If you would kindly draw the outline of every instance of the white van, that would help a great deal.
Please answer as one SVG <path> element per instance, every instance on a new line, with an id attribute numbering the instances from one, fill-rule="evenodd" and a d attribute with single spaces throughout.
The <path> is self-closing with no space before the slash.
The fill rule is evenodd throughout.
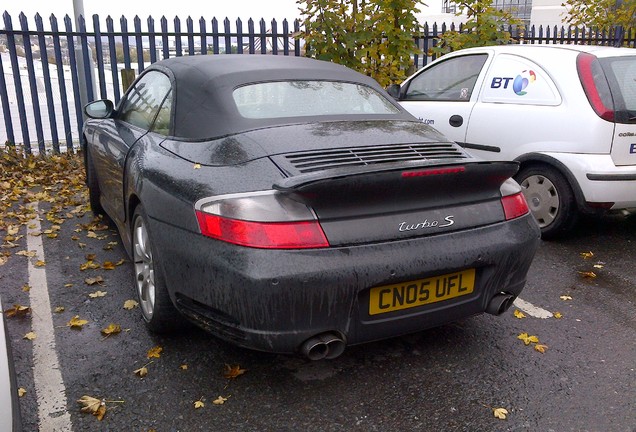
<path id="1" fill-rule="evenodd" d="M 525 196 L 545 238 L 553 237 L 571 228 L 580 212 L 595 213 L 608 210 L 633 210 L 636 206 L 636 50 L 628 48 L 562 45 L 508 45 L 466 49 L 447 54 L 416 73 L 399 86 L 393 85 L 387 90 L 409 111 L 476 155 L 489 160 L 514 160 L 520 162 L 520 169 L 515 178 L 523 187 Z"/>

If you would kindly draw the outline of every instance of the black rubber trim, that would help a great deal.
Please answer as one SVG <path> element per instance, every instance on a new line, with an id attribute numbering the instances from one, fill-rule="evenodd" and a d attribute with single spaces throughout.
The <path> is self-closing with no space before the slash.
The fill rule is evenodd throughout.
<path id="1" fill-rule="evenodd" d="M 585 175 L 589 180 L 594 181 L 636 181 L 636 174 L 589 174 L 589 173 Z"/>
<path id="2" fill-rule="evenodd" d="M 500 153 L 501 152 L 501 148 L 500 147 L 484 145 L 474 144 L 469 143 L 457 142 L 457 144 L 464 148 L 479 150 L 492 152 L 496 153 Z"/>

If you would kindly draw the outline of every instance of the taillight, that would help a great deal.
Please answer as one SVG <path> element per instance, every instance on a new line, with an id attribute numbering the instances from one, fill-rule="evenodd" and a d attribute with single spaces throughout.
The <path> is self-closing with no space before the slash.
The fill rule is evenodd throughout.
<path id="1" fill-rule="evenodd" d="M 528 205 L 519 185 L 514 180 L 510 179 L 503 183 L 500 189 L 502 196 L 501 201 L 504 212 L 505 218 L 507 220 L 515 219 L 528 213 L 529 209 Z"/>
<path id="2" fill-rule="evenodd" d="M 577 57 L 576 61 L 578 74 L 584 90 L 590 104 L 598 116 L 608 121 L 614 121 L 615 115 L 610 89 L 601 66 L 596 56 L 588 53 L 580 53 Z"/>
<path id="3" fill-rule="evenodd" d="M 330 247 L 320 225 L 311 209 L 302 204 L 274 191 L 220 196 L 201 200 L 194 206 L 201 233 L 206 236 L 230 243 L 257 248 L 286 249 Z"/>
<path id="4" fill-rule="evenodd" d="M 506 220 L 514 219 L 524 215 L 528 213 L 529 209 L 525 198 L 521 192 L 514 195 L 502 197 L 502 203 Z"/>

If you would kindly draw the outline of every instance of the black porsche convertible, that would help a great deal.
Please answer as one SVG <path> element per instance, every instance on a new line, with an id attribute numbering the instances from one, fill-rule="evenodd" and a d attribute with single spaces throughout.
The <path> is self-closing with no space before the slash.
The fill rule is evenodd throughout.
<path id="1" fill-rule="evenodd" d="M 347 346 L 410 333 L 482 313 L 502 314 L 520 293 L 539 242 L 539 231 L 518 185 L 510 178 L 517 171 L 517 163 L 480 161 L 402 109 L 374 80 L 342 66 L 306 58 L 263 55 L 206 55 L 169 58 L 149 66 L 134 82 L 116 108 L 109 100 L 94 101 L 85 106 L 84 151 L 91 206 L 95 213 L 105 213 L 113 220 L 134 263 L 134 279 L 143 317 L 151 331 L 169 331 L 184 325 L 183 317 L 237 345 L 270 352 L 299 353 L 311 359 L 336 358 Z"/>

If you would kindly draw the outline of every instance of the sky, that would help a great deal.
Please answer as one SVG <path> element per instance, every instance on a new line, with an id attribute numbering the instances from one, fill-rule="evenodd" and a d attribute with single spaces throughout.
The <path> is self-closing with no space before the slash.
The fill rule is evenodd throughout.
<path id="1" fill-rule="evenodd" d="M 246 22 L 250 17 L 257 21 L 263 18 L 268 22 L 275 18 L 279 22 L 286 17 L 290 22 L 301 17 L 295 0 L 179 0 L 175 1 L 155 0 L 83 0 L 84 16 L 89 18 L 97 13 L 103 22 L 108 14 L 116 21 L 123 15 L 131 21 L 137 14 L 145 25 L 146 17 L 151 16 L 157 21 L 164 15 L 170 22 L 176 15 L 184 21 L 190 15 L 196 23 L 201 16 L 210 21 L 214 16 L 221 22 L 227 17 L 232 22 L 239 18 Z M 48 17 L 53 14 L 60 20 L 67 14 L 73 18 L 73 0 L 10 0 L 0 7 L 0 13 L 7 11 L 11 16 L 14 27 L 18 26 L 18 17 L 20 13 L 24 12 L 30 23 L 37 12 L 48 22 Z M 420 6 L 424 14 L 438 14 L 441 9 L 441 0 L 427 0 L 428 7 Z M 80 4 L 81 0 L 74 0 Z"/>

